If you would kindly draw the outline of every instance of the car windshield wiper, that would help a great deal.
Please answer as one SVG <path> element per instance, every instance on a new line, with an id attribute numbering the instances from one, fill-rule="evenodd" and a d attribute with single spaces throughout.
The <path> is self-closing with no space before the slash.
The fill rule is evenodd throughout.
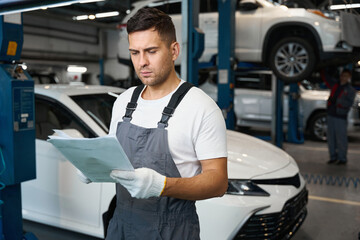
<path id="1" fill-rule="evenodd" d="M 117 94 L 112 92 L 108 92 L 108 95 L 112 96 L 116 98 L 121 94 Z"/>

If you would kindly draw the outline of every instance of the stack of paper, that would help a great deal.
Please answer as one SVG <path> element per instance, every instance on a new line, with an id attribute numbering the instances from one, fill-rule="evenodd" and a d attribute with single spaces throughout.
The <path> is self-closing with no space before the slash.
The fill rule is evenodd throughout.
<path id="1" fill-rule="evenodd" d="M 62 131 L 60 130 L 54 130 L 57 135 L 49 136 L 48 141 L 54 145 L 71 163 L 93 182 L 116 182 L 110 176 L 110 174 L 113 169 L 133 171 L 134 169 L 123 149 L 115 136 L 108 135 L 103 137 L 93 138 L 75 138 L 71 137 Z"/>

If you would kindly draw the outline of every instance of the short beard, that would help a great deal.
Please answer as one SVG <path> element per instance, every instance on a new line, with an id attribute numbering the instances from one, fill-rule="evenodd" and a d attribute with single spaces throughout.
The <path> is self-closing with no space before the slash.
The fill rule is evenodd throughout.
<path id="1" fill-rule="evenodd" d="M 170 75 L 171 71 L 171 69 L 166 70 L 168 71 L 160 72 L 163 74 L 155 76 L 158 78 L 151 80 L 153 81 L 149 81 L 151 82 L 146 81 L 146 78 L 140 78 L 139 75 L 141 74 L 138 74 L 139 79 L 140 79 L 143 84 L 151 87 L 155 86 L 160 85 L 166 81 Z"/>

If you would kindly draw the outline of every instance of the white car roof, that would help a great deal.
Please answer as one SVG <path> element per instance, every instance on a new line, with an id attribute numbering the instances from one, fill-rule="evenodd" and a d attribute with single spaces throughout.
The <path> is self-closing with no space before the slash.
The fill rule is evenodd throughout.
<path id="1" fill-rule="evenodd" d="M 98 94 L 111 92 L 116 94 L 120 94 L 126 90 L 121 88 L 116 87 L 97 85 L 80 85 L 58 84 L 38 84 L 40 85 L 35 85 L 35 93 L 55 98 L 63 95 L 72 96 L 79 95 Z"/>

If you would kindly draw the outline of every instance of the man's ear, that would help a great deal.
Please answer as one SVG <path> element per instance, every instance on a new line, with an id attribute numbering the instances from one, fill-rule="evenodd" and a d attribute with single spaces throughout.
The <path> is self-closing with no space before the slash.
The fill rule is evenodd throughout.
<path id="1" fill-rule="evenodd" d="M 174 42 L 170 45 L 170 49 L 172 54 L 172 60 L 175 61 L 178 57 L 180 53 L 180 46 L 178 42 Z"/>

